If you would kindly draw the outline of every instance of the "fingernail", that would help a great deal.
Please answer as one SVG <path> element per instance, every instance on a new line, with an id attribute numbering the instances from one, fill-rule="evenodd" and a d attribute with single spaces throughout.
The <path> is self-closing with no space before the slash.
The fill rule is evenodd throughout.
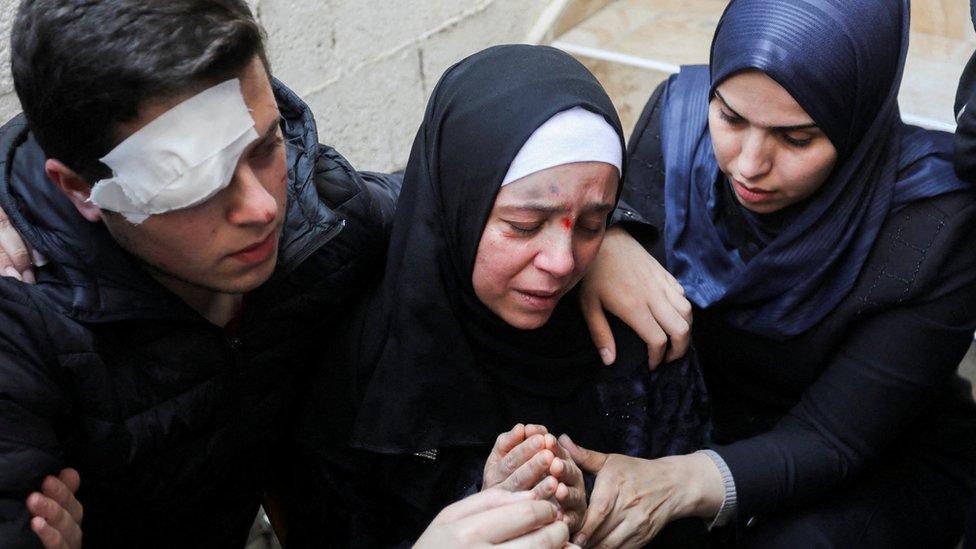
<path id="1" fill-rule="evenodd" d="M 612 364 L 613 360 L 611 359 L 613 358 L 609 348 L 599 348 L 599 353 L 604 364 L 604 365 L 608 366 Z"/>
<path id="2" fill-rule="evenodd" d="M 30 253 L 31 253 L 32 261 L 34 265 L 38 267 L 43 266 L 48 262 L 46 257 L 38 251 L 32 249 Z"/>
<path id="3" fill-rule="evenodd" d="M 19 272 L 13 267 L 6 267 L 3 272 L 5 276 L 14 278 L 17 280 L 21 281 L 23 280 Z"/>
<path id="4" fill-rule="evenodd" d="M 34 273 L 32 269 L 28 268 L 22 274 L 24 281 L 30 284 L 36 284 L 36 279 Z"/>

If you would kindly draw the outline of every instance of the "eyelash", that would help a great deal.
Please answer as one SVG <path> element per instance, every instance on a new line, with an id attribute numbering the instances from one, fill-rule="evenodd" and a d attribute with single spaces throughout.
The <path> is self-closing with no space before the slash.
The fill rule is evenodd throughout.
<path id="1" fill-rule="evenodd" d="M 787 134 L 784 133 L 780 135 L 782 139 L 787 145 L 797 148 L 803 148 L 807 146 L 812 142 L 812 138 L 804 139 L 796 139 L 791 137 Z M 742 123 L 743 119 L 739 117 L 730 115 L 720 108 L 719 112 L 720 118 L 727 123 L 734 126 Z"/>
<path id="2" fill-rule="evenodd" d="M 508 224 L 514 232 L 523 235 L 532 235 L 539 231 L 541 224 L 530 227 L 524 227 L 508 222 Z M 603 225 L 595 229 L 584 226 L 580 224 L 575 224 L 574 227 L 588 235 L 598 235 L 604 229 Z"/>
<path id="3" fill-rule="evenodd" d="M 280 135 L 273 140 L 260 145 L 254 149 L 254 156 L 259 157 L 264 156 L 272 152 L 280 145 L 284 142 L 283 138 Z"/>
<path id="4" fill-rule="evenodd" d="M 540 229 L 541 225 L 537 225 L 532 227 L 523 227 L 510 222 L 509 221 L 509 226 L 517 233 L 524 235 L 530 235 L 536 233 Z"/>
<path id="5" fill-rule="evenodd" d="M 812 139 L 800 139 L 800 140 L 790 137 L 789 135 L 783 134 L 782 137 L 784 141 L 789 145 L 798 148 L 803 148 L 807 146 L 811 143 Z"/>
<path id="6" fill-rule="evenodd" d="M 719 109 L 719 114 L 721 119 L 727 123 L 731 125 L 737 125 L 742 123 L 743 119 L 737 116 L 733 116 L 726 113 L 723 109 Z"/>

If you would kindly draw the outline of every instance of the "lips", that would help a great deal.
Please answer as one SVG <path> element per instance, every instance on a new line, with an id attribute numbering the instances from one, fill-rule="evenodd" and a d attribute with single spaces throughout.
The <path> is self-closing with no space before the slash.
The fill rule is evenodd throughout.
<path id="1" fill-rule="evenodd" d="M 733 178 L 730 178 L 734 189 L 738 197 L 745 202 L 750 203 L 760 203 L 768 201 L 773 198 L 774 191 L 765 190 L 753 187 L 748 187 L 741 182 Z"/>
<path id="2" fill-rule="evenodd" d="M 524 305 L 531 309 L 540 310 L 546 310 L 554 308 L 562 295 L 562 291 L 558 290 L 551 291 L 533 290 L 515 290 L 521 299 Z"/>
<path id="3" fill-rule="evenodd" d="M 263 262 L 269 258 L 274 250 L 277 238 L 278 231 L 274 230 L 262 240 L 252 245 L 242 249 L 230 255 L 231 258 L 242 262 L 246 264 L 255 264 Z"/>

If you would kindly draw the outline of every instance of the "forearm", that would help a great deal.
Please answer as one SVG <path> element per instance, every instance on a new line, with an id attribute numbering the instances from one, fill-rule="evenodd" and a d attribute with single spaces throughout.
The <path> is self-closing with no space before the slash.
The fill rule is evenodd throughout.
<path id="1" fill-rule="evenodd" d="M 930 322 L 932 318 L 905 311 L 880 316 L 854 332 L 821 375 L 806 391 L 795 406 L 770 431 L 715 449 L 728 465 L 735 480 L 740 517 L 747 517 L 801 505 L 836 488 L 844 482 L 878 463 L 897 440 L 911 435 L 906 426 L 914 425 L 931 403 L 940 398 L 971 338 L 971 332 L 945 329 L 948 324 Z"/>

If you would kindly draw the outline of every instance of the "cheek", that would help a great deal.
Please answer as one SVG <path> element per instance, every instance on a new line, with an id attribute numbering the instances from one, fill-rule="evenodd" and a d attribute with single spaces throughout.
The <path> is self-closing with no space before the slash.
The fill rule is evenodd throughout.
<path id="1" fill-rule="evenodd" d="M 525 246 L 515 242 L 512 238 L 507 237 L 491 229 L 486 229 L 478 248 L 473 271 L 472 282 L 477 295 L 484 301 L 490 297 L 498 297 L 506 292 L 510 282 L 531 260 Z"/>
<path id="2" fill-rule="evenodd" d="M 276 200 L 280 210 L 284 207 L 287 194 L 287 165 L 285 151 L 283 147 L 276 153 L 274 159 L 263 166 L 254 168 L 256 176 L 265 188 Z"/>
<path id="3" fill-rule="evenodd" d="M 720 168 L 724 172 L 728 172 L 730 164 L 732 163 L 739 151 L 739 145 L 737 137 L 734 133 L 724 129 L 720 129 L 711 133 L 713 151 Z"/>
<path id="4" fill-rule="evenodd" d="M 195 209 L 173 212 L 163 219 L 159 219 L 152 225 L 147 225 L 154 220 L 150 218 L 140 230 L 137 241 L 142 249 L 160 266 L 171 272 L 177 273 L 211 269 L 213 265 L 214 248 L 219 246 L 216 224 L 203 221 L 217 219 L 218 212 L 206 212 Z M 185 244 L 190 242 L 195 243 L 190 246 Z"/>
<path id="5" fill-rule="evenodd" d="M 823 185 L 833 169 L 834 159 L 833 155 L 815 152 L 810 154 L 792 156 L 790 160 L 782 163 L 781 174 L 783 181 L 787 182 L 787 186 L 793 194 L 799 197 L 805 197 L 814 193 Z"/>

